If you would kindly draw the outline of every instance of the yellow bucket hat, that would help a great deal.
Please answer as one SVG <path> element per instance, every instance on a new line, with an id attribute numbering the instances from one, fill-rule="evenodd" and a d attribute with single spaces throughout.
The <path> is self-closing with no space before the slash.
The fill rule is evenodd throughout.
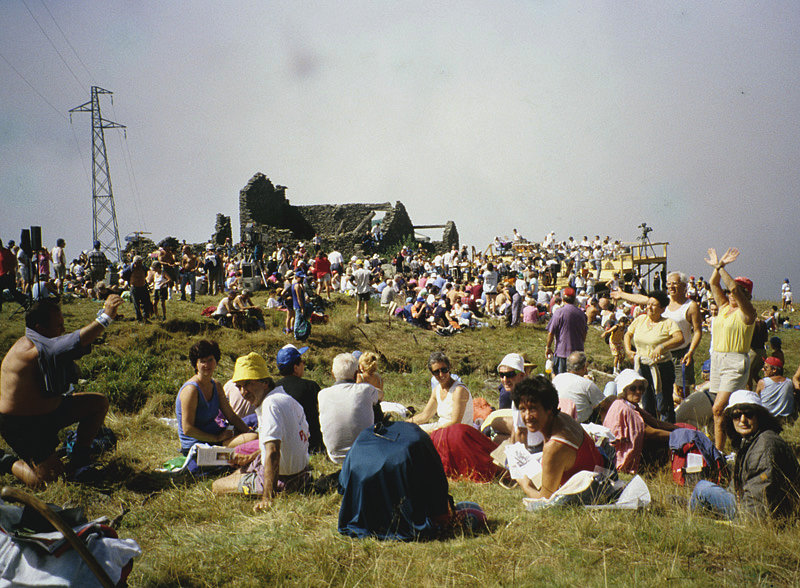
<path id="1" fill-rule="evenodd" d="M 235 365 L 232 381 L 237 382 L 249 380 L 262 380 L 268 378 L 270 374 L 268 369 L 266 360 L 254 351 L 244 356 L 237 358 Z"/>

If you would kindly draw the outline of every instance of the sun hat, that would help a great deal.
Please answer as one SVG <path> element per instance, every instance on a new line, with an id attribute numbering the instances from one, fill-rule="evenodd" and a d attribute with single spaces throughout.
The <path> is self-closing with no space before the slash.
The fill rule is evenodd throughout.
<path id="1" fill-rule="evenodd" d="M 615 381 L 618 394 L 621 394 L 627 387 L 636 382 L 641 381 L 646 383 L 648 381 L 636 371 L 632 369 L 625 369 L 616 377 Z"/>
<path id="2" fill-rule="evenodd" d="M 498 366 L 498 370 L 502 367 L 507 367 L 523 374 L 525 370 L 525 364 L 524 359 L 521 354 L 515 353 L 510 353 L 503 358 Z"/>
<path id="3" fill-rule="evenodd" d="M 725 414 L 728 415 L 737 407 L 748 406 L 754 407 L 760 410 L 760 412 L 769 414 L 769 412 L 763 405 L 760 395 L 752 391 L 743 389 L 741 390 L 734 391 L 729 398 L 728 404 L 725 410 Z"/>
<path id="4" fill-rule="evenodd" d="M 231 380 L 237 382 L 251 380 L 262 380 L 270 376 L 266 360 L 260 355 L 255 352 L 252 352 L 244 356 L 237 358 Z"/>
<path id="5" fill-rule="evenodd" d="M 282 367 L 294 364 L 309 348 L 308 346 L 304 346 L 298 349 L 298 348 L 291 344 L 287 344 L 278 351 L 276 358 L 276 362 L 279 368 Z"/>

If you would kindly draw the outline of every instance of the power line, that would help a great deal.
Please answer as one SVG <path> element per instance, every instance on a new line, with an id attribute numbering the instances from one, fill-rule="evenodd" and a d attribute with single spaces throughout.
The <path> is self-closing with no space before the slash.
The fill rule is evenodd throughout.
<path id="1" fill-rule="evenodd" d="M 0 56 L 13 71 L 27 84 L 34 93 L 38 96 L 58 114 L 68 120 L 68 116 L 62 112 L 53 105 L 24 77 L 4 55 L 0 52 Z"/>
<path id="2" fill-rule="evenodd" d="M 97 79 L 88 68 L 79 55 L 76 50 L 67 37 L 52 14 L 52 13 L 46 4 L 44 0 L 40 0 L 41 4 L 42 4 L 49 15 L 51 19 L 67 44 L 70 48 L 77 59 L 91 79 Z"/>
<path id="3" fill-rule="evenodd" d="M 81 89 L 85 89 L 85 85 L 80 80 L 64 58 L 50 37 L 38 21 L 25 0 L 21 0 L 28 11 L 30 15 L 50 44 L 73 77 L 81 88 Z"/>
<path id="4" fill-rule="evenodd" d="M 123 136 L 119 136 L 119 140 L 122 148 L 123 159 L 129 179 L 130 186 L 131 186 L 134 198 L 133 199 L 140 225 L 147 231 L 147 226 L 144 220 L 140 206 L 140 196 L 133 166 L 132 157 L 127 139 L 127 131 L 124 131 Z M 116 121 L 117 118 L 113 101 L 113 96 L 112 94 L 111 107 L 113 116 Z"/>

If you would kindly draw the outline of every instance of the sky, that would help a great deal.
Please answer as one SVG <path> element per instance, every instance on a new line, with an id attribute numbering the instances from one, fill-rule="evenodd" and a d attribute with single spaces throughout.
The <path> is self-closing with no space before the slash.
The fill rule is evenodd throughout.
<path id="1" fill-rule="evenodd" d="M 703 261 L 707 248 L 739 247 L 741 255 L 728 271 L 753 278 L 756 298 L 777 298 L 784 277 L 800 285 L 800 209 L 796 192 L 800 184 L 800 13 L 795 2 L 515 1 L 403 2 L 205 1 L 157 3 L 75 0 L 4 0 L 0 10 L 0 239 L 18 239 L 21 228 L 40 224 L 47 246 L 64 237 L 70 258 L 92 244 L 91 116 L 67 111 L 88 101 L 93 84 L 115 93 L 100 99 L 102 115 L 128 128 L 104 131 L 121 239 L 136 230 L 200 243 L 211 237 L 217 212 L 230 215 L 238 238 L 238 193 L 257 171 L 283 186 L 292 205 L 402 201 L 416 225 L 455 221 L 462 242 L 482 249 L 496 236 L 510 235 L 513 227 L 530 240 L 542 240 L 551 229 L 558 239 L 599 235 L 635 242 L 642 221 L 652 227 L 651 241 L 669 243 L 669 268 L 707 277 L 711 270 Z"/>

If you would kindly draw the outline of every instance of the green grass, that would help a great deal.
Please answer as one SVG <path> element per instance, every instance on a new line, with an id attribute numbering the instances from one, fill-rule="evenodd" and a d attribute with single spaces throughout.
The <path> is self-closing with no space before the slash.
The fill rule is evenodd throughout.
<path id="1" fill-rule="evenodd" d="M 268 331 L 245 333 L 220 328 L 198 313 L 215 301 L 202 296 L 196 305 L 177 301 L 168 303 L 168 321 L 143 325 L 133 322 L 130 304 L 122 308 L 128 318 L 115 322 L 93 353 L 80 361 L 86 382 L 81 389 L 106 392 L 113 402 L 107 423 L 119 436 L 118 450 L 106 457 L 104 481 L 92 487 L 58 481 L 37 494 L 47 502 L 83 506 L 90 515 L 116 517 L 126 510 L 119 527 L 120 536 L 137 540 L 144 551 L 131 576 L 132 585 L 238 586 L 285 585 L 452 585 L 477 584 L 578 586 L 691 584 L 704 586 L 800 585 L 800 533 L 795 522 L 782 527 L 769 522 L 734 526 L 687 513 L 673 497 L 688 497 L 688 490 L 674 485 L 667 469 L 646 476 L 654 500 L 650 509 L 640 512 L 593 512 L 567 508 L 534 514 L 523 511 L 521 492 L 489 484 L 451 482 L 450 491 L 456 501 L 473 499 L 484 507 L 489 517 L 490 533 L 424 543 L 400 543 L 347 539 L 336 532 L 339 496 L 280 496 L 270 513 L 252 515 L 252 501 L 238 496 L 216 497 L 210 492 L 210 480 L 180 482 L 154 474 L 154 470 L 178 452 L 177 435 L 157 419 L 173 415 L 175 393 L 192 372 L 187 358 L 190 345 L 202 336 L 217 339 L 224 353 L 216 376 L 223 382 L 231 375 L 236 357 L 252 350 L 264 354 L 272 364 L 277 350 L 290 339 L 281 333 L 283 314 L 268 310 Z M 373 324 L 355 324 L 353 300 L 337 298 L 331 308 L 329 325 L 314 325 L 310 340 L 307 375 L 325 385 L 331 384 L 330 365 L 336 353 L 370 348 L 382 355 L 387 399 L 422 408 L 430 393 L 427 354 L 441 348 L 451 356 L 454 368 L 475 395 L 497 403 L 495 366 L 506 352 L 521 352 L 541 369 L 544 361 L 544 328 L 488 328 L 445 338 L 409 327 L 373 311 Z M 0 315 L 0 350 L 4 353 L 23 332 L 21 315 L 10 320 L 10 304 Z M 83 301 L 64 305 L 67 329 L 78 328 L 93 318 L 99 304 Z M 610 371 L 611 356 L 598 331 L 590 328 L 586 348 L 596 369 Z M 788 372 L 793 372 L 800 358 L 800 331 L 782 331 Z M 315 455 L 311 461 L 317 473 L 332 473 L 336 466 Z M 796 422 L 783 435 L 796 447 L 800 441 L 800 426 Z M 696 358 L 698 367 L 707 354 L 707 335 Z M 19 486 L 13 478 L 6 475 L 0 483 Z"/>

